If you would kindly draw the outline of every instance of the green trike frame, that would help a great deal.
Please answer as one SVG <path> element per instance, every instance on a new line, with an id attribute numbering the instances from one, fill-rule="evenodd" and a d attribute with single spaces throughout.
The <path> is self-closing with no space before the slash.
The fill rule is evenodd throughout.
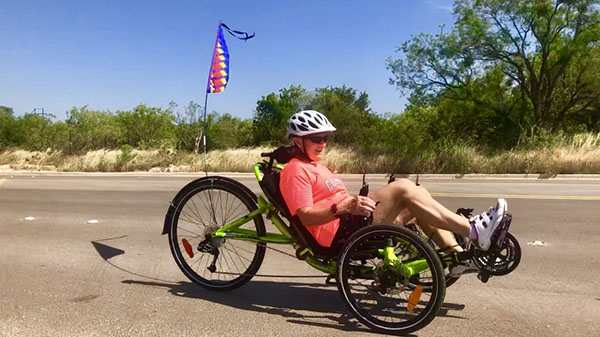
<path id="1" fill-rule="evenodd" d="M 278 175 L 283 165 L 276 163 L 270 153 L 271 160 L 255 164 L 254 173 L 265 197 L 254 194 L 248 187 L 233 179 L 220 176 L 209 176 L 192 181 L 179 191 L 171 203 L 165 219 L 163 234 L 168 234 L 171 251 L 179 268 L 193 282 L 207 289 L 223 291 L 240 287 L 256 275 L 264 257 L 267 244 L 289 245 L 294 248 L 296 257 L 336 280 L 339 292 L 350 310 L 361 322 L 373 329 L 389 333 L 406 333 L 420 329 L 433 320 L 445 297 L 446 286 L 445 267 L 456 262 L 456 255 L 443 256 L 416 232 L 405 227 L 388 224 L 369 225 L 357 230 L 338 246 L 329 248 L 320 247 L 296 217 L 291 217 L 279 192 Z M 266 232 L 264 219 L 269 220 L 278 232 Z M 516 255 L 516 249 L 508 249 L 508 254 Z M 512 266 L 506 263 L 498 266 L 505 269 Z M 497 261 L 484 255 L 485 261 Z"/>

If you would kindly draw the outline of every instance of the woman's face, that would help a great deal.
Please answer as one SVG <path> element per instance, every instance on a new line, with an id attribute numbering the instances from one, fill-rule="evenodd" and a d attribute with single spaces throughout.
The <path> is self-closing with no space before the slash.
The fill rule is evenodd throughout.
<path id="1" fill-rule="evenodd" d="M 314 134 L 309 136 L 306 136 L 302 138 L 298 137 L 295 138 L 296 145 L 302 148 L 302 142 L 304 147 L 305 152 L 309 158 L 313 161 L 317 162 L 322 159 L 323 152 L 326 146 L 327 142 L 327 137 L 329 133 L 325 131 L 325 133 Z"/>

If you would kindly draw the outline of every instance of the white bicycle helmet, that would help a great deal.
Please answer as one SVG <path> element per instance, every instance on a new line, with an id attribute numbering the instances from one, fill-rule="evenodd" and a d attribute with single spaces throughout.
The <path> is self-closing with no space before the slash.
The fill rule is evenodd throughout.
<path id="1" fill-rule="evenodd" d="M 318 133 L 335 131 L 336 129 L 329 121 L 326 116 L 319 112 L 314 110 L 305 110 L 296 113 L 289 118 L 287 125 L 287 138 L 291 135 L 300 137 Z"/>

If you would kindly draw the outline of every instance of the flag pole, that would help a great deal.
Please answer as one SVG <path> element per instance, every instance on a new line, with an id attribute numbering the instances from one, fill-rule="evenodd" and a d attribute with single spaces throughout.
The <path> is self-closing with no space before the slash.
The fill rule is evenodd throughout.
<path id="1" fill-rule="evenodd" d="M 208 91 L 205 95 L 204 114 L 203 120 L 204 126 L 204 131 L 202 136 L 203 140 L 203 144 L 205 169 L 205 176 L 208 176 L 207 161 L 207 144 L 206 140 L 207 130 L 207 107 Z"/>
<path id="2" fill-rule="evenodd" d="M 204 133 L 200 127 L 198 133 L 197 140 L 195 148 L 196 153 L 198 152 L 200 139 L 202 137 L 205 168 L 205 175 L 208 176 L 207 159 L 207 143 L 206 139 L 207 131 L 207 103 L 210 85 L 212 66 L 215 56 L 214 51 L 218 44 L 219 36 L 220 28 L 221 30 L 222 21 L 219 21 L 219 25 L 217 31 L 217 36 L 215 41 L 215 45 L 213 51 L 213 55 L 211 59 L 211 66 L 209 70 L 207 88 L 205 95 L 204 110 L 203 117 Z"/>
<path id="3" fill-rule="evenodd" d="M 233 36 L 238 39 L 245 41 L 254 37 L 254 33 L 251 35 L 245 32 L 232 30 L 220 20 L 218 25 L 217 34 L 210 67 L 206 92 L 205 99 L 203 120 L 204 126 L 204 132 L 199 128 L 194 150 L 198 154 L 200 138 L 202 137 L 204 153 L 205 173 L 208 177 L 207 151 L 207 102 L 209 93 L 218 93 L 224 91 L 226 85 L 229 77 L 228 69 L 229 63 L 229 54 L 222 30 L 222 26 Z"/>

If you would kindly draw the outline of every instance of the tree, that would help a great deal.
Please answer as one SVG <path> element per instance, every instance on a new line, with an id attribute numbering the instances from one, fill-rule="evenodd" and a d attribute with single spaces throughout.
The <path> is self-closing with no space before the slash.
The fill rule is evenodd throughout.
<path id="1" fill-rule="evenodd" d="M 14 136 L 15 134 L 15 145 L 22 147 L 29 150 L 42 151 L 55 145 L 53 141 L 56 135 L 51 128 L 53 124 L 50 118 L 53 115 L 47 115 L 46 117 L 36 114 L 26 114 L 20 117 L 16 120 Z"/>
<path id="2" fill-rule="evenodd" d="M 430 102 L 442 96 L 452 99 L 472 102 L 481 109 L 494 111 L 498 115 L 517 117 L 513 122 L 523 127 L 544 128 L 552 131 L 562 128 L 568 118 L 581 113 L 598 102 L 600 93 L 587 90 L 593 83 L 594 76 L 590 76 L 590 72 L 598 74 L 598 68 L 592 68 L 594 52 L 600 38 L 599 0 L 457 0 L 454 7 L 455 23 L 448 34 L 442 30 L 438 35 L 421 34 L 406 42 L 398 49 L 404 53 L 404 58 L 388 60 L 388 66 L 395 78 L 390 81 L 399 87 L 412 93 L 411 102 Z M 476 81 L 492 69 L 499 69 L 504 77 L 505 94 L 499 97 L 498 103 L 491 105 L 472 92 Z M 531 106 L 515 116 L 514 108 Z"/>
<path id="3" fill-rule="evenodd" d="M 317 89 L 312 106 L 317 110 L 325 114 L 333 125 L 338 129 L 332 136 L 332 141 L 349 146 L 362 147 L 370 145 L 373 135 L 370 131 L 370 127 L 376 122 L 377 116 L 371 113 L 369 106 L 370 102 L 366 92 L 357 93 L 355 89 L 344 86 L 340 87 L 329 87 Z"/>
<path id="4" fill-rule="evenodd" d="M 0 106 L 0 149 L 10 146 L 15 144 L 15 137 L 14 132 L 16 121 L 14 117 L 14 112 L 12 108 L 5 106 Z"/>
<path id="5" fill-rule="evenodd" d="M 272 93 L 262 97 L 257 103 L 255 114 L 253 121 L 253 131 L 255 144 L 267 143 L 272 144 L 281 144 L 285 142 L 286 126 L 287 120 L 296 112 L 310 107 L 311 95 L 308 91 L 301 87 L 292 85 L 289 89 L 281 89 L 278 94 Z"/>
<path id="6" fill-rule="evenodd" d="M 174 127 L 173 123 L 175 118 L 171 111 L 155 107 L 148 107 L 144 104 L 140 104 L 131 111 L 117 111 L 118 121 L 120 129 L 120 145 L 126 144 L 131 146 L 143 148 L 156 148 L 165 145 L 172 145 L 174 138 Z"/>
<path id="7" fill-rule="evenodd" d="M 66 149 L 68 153 L 76 153 L 104 148 L 113 149 L 117 147 L 120 134 L 117 118 L 114 114 L 107 112 L 89 110 L 86 105 L 78 109 L 74 107 L 66 113 L 67 117 L 65 121 L 68 131 L 68 135 L 67 139 L 68 143 Z"/>

